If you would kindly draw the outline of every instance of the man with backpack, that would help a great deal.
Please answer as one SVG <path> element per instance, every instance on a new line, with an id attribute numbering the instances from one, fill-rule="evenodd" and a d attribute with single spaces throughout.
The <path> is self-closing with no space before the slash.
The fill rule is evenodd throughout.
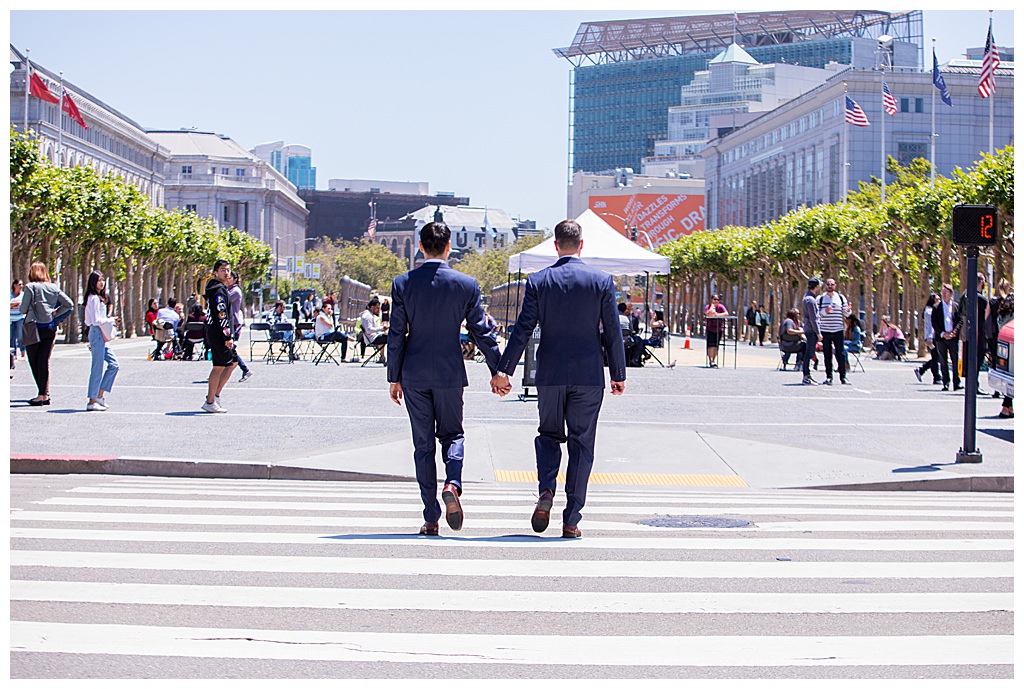
<path id="1" fill-rule="evenodd" d="M 820 333 L 825 364 L 826 376 L 825 385 L 833 385 L 833 377 L 832 358 L 834 352 L 842 385 L 848 385 L 845 355 L 844 328 L 845 318 L 851 314 L 852 310 L 847 299 L 840 293 L 836 291 L 836 282 L 834 278 L 827 278 L 825 282 L 825 291 L 817 297 L 820 325 Z"/>

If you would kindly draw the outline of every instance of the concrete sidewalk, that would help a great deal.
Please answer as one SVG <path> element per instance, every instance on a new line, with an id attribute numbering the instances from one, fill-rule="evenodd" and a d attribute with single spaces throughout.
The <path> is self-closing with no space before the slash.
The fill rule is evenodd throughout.
<path id="1" fill-rule="evenodd" d="M 986 420 L 978 435 L 986 457 L 981 464 L 955 464 L 955 440 L 956 398 L 914 381 L 911 363 L 877 362 L 864 357 L 867 373 L 856 373 L 853 388 L 799 388 L 799 373 L 774 372 L 779 360 L 777 347 L 728 346 L 721 370 L 706 370 L 704 340 L 692 339 L 689 350 L 678 335 L 669 350 L 656 350 L 673 369 L 629 369 L 627 395 L 606 401 L 598 426 L 595 468 L 590 482 L 626 486 L 674 486 L 682 489 L 735 488 L 820 488 L 1013 492 L 1013 425 Z M 116 410 L 100 417 L 54 406 L 30 411 L 12 406 L 11 473 L 93 473 L 214 478 L 266 478 L 322 480 L 415 480 L 407 419 L 387 399 L 382 370 L 350 366 L 317 368 L 307 365 L 258 368 L 257 382 L 231 388 L 234 414 L 195 423 L 197 400 L 202 395 L 206 364 L 144 362 L 148 340 L 118 342 L 124 382 L 116 390 L 125 399 Z M 536 484 L 533 443 L 537 427 L 535 401 L 508 403 L 480 393 L 490 375 L 482 365 L 469 365 L 472 386 L 467 390 L 465 481 Z M 203 456 L 207 445 L 181 446 L 182 456 L 170 457 L 174 447 L 142 457 L 151 445 L 143 440 L 161 431 L 170 437 L 200 429 L 222 427 L 228 434 L 249 433 L 251 428 L 270 428 L 271 437 L 280 437 L 282 427 L 292 436 L 333 423 L 373 424 L 374 432 L 365 438 L 350 434 L 331 443 L 309 443 L 302 449 L 286 442 L 275 455 L 256 440 L 224 461 Z M 85 381 L 89 354 L 84 345 L 63 346 L 53 355 L 62 374 Z M 320 395 L 359 409 L 324 416 L 307 404 L 310 392 L 326 385 L 334 386 Z M 848 428 L 817 447 L 800 447 L 811 433 L 842 419 Z M 899 408 L 904 398 L 916 411 L 897 432 L 886 429 L 890 412 L 873 410 Z M 90 437 L 113 429 L 108 420 L 121 418 L 131 443 L 100 443 Z M 900 432 L 907 438 L 887 438 L 886 451 L 864 450 L 863 436 Z M 293 415 L 265 414 L 265 394 L 297 408 Z M 936 414 L 945 414 L 946 432 L 942 444 L 927 443 Z M 751 404 L 766 410 L 747 433 L 737 433 L 751 418 L 736 420 Z M 53 438 L 49 448 L 36 448 L 40 423 L 54 424 L 41 437 Z M 21 371 L 22 389 L 31 392 L 27 372 Z M 998 407 L 997 400 L 987 400 L 985 414 Z M 893 441 L 902 441 L 906 450 L 892 452 Z M 911 444 L 928 448 L 925 452 L 910 453 Z M 62 442 L 70 435 L 90 442 Z M 750 401 L 737 407 L 732 400 Z"/>

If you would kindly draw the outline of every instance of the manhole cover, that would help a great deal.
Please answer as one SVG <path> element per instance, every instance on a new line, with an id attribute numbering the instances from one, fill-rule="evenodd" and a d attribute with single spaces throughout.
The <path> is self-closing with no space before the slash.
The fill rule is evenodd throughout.
<path id="1" fill-rule="evenodd" d="M 642 520 L 638 523 L 649 526 L 672 528 L 733 528 L 750 526 L 751 522 L 743 520 L 718 517 L 692 516 L 683 516 L 679 517 L 661 517 Z"/>

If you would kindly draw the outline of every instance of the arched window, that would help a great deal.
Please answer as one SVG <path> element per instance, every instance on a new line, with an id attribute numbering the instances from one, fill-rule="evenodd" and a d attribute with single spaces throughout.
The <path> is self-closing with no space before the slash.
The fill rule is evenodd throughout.
<path id="1" fill-rule="evenodd" d="M 396 255 L 398 255 L 398 248 L 397 241 L 396 239 L 392 239 L 391 244 L 391 251 Z"/>
<path id="2" fill-rule="evenodd" d="M 409 259 L 411 256 L 411 243 L 410 239 L 406 238 L 405 242 L 404 251 L 404 258 Z"/>

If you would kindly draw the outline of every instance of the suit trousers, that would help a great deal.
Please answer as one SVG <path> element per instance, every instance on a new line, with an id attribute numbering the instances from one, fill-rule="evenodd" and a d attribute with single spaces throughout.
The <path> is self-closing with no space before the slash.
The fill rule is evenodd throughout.
<path id="1" fill-rule="evenodd" d="M 958 367 L 959 347 L 959 338 L 947 339 L 940 337 L 936 337 L 935 341 L 936 349 L 940 365 L 943 385 L 948 387 L 950 379 L 950 366 L 951 364 L 954 387 L 959 388 L 961 384 Z"/>
<path id="2" fill-rule="evenodd" d="M 414 450 L 414 466 L 424 508 L 423 513 L 425 522 L 438 522 L 442 513 L 437 497 L 437 469 L 435 455 L 436 447 L 435 438 L 441 443 L 442 457 L 445 465 L 446 483 L 455 484 L 460 495 L 464 450 L 463 407 L 463 388 L 410 389 L 402 387 L 407 411 L 410 418 Z"/>
<path id="3" fill-rule="evenodd" d="M 548 490 L 555 492 L 557 475 L 561 460 L 561 443 L 568 443 L 568 460 L 565 485 L 567 503 L 563 513 L 563 525 L 574 526 L 579 523 L 585 502 L 589 478 L 593 467 L 597 420 L 603 400 L 603 386 L 537 386 L 538 408 L 540 421 L 535 446 L 539 485 L 539 491 Z"/>
<path id="4" fill-rule="evenodd" d="M 807 330 L 805 330 L 806 338 L 805 351 L 802 366 L 803 375 L 805 378 L 810 377 L 810 367 L 811 361 L 816 357 L 816 346 L 819 339 L 818 333 Z"/>

